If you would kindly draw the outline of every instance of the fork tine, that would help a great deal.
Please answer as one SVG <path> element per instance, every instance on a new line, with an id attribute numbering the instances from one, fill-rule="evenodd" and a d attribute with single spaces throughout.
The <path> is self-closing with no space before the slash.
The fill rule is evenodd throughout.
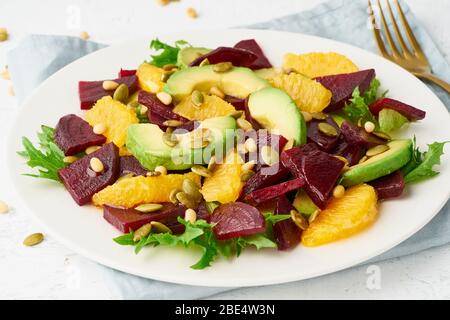
<path id="1" fill-rule="evenodd" d="M 388 59 L 390 58 L 390 56 L 386 49 L 382 38 L 380 32 L 377 27 L 375 20 L 375 18 L 371 3 L 371 0 L 368 0 L 368 4 L 369 14 L 372 25 L 372 27 L 376 41 L 379 50 L 384 57 Z"/>
<path id="2" fill-rule="evenodd" d="M 380 12 L 381 20 L 383 25 L 384 33 L 386 37 L 388 43 L 391 49 L 393 56 L 400 56 L 400 54 L 394 42 L 388 27 L 383 11 L 380 1 L 381 0 L 377 0 L 378 5 Z"/>
<path id="3" fill-rule="evenodd" d="M 395 18 L 389 0 L 386 0 L 387 5 L 390 16 L 394 29 L 396 36 L 398 40 L 399 44 L 405 55 L 410 55 L 410 52 L 404 41 L 403 37 L 399 29 Z"/>
<path id="4" fill-rule="evenodd" d="M 414 35 L 410 26 L 398 1 L 399 0 L 395 0 L 400 16 L 400 18 L 404 27 L 406 31 L 406 34 L 412 47 L 416 54 L 421 55 L 422 57 L 426 57 L 425 56 L 420 46 L 420 45 Z"/>

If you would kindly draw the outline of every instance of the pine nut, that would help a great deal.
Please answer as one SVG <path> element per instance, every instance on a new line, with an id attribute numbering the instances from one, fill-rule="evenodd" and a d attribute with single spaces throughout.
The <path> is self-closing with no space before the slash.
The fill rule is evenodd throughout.
<path id="1" fill-rule="evenodd" d="M 9 208 L 7 204 L 3 201 L 0 200 L 0 214 L 8 213 L 9 212 Z"/>
<path id="2" fill-rule="evenodd" d="M 172 0 L 158 0 L 158 2 L 161 6 L 165 6 L 169 4 L 171 1 Z"/>
<path id="3" fill-rule="evenodd" d="M 13 86 L 11 85 L 8 86 L 8 90 L 7 92 L 9 96 L 15 96 L 15 91 Z"/>
<path id="4" fill-rule="evenodd" d="M 10 74 L 8 68 L 8 66 L 5 66 L 3 72 L 2 70 L 1 75 L 2 79 L 6 80 L 10 80 Z"/>
<path id="5" fill-rule="evenodd" d="M 188 8 L 186 12 L 188 16 L 194 19 L 198 17 L 198 13 L 197 12 L 194 8 L 190 7 L 191 8 Z"/>
<path id="6" fill-rule="evenodd" d="M 264 163 L 270 166 L 271 166 L 279 162 L 279 154 L 272 148 L 268 146 L 263 146 L 261 149 L 261 157 Z"/>
<path id="7" fill-rule="evenodd" d="M 165 92 L 161 91 L 156 94 L 157 98 L 165 105 L 170 105 L 172 102 L 172 96 L 169 94 Z"/>
<path id="8" fill-rule="evenodd" d="M 153 170 L 156 172 L 160 172 L 161 175 L 167 175 L 167 169 L 163 166 L 158 166 Z"/>
<path id="9" fill-rule="evenodd" d="M 108 91 L 111 90 L 115 90 L 119 85 L 120 84 L 116 82 L 111 80 L 104 80 L 102 84 L 103 89 Z"/>
<path id="10" fill-rule="evenodd" d="M 148 107 L 144 106 L 145 105 L 140 105 L 139 112 L 142 116 L 143 115 L 147 114 L 148 110 Z"/>
<path id="11" fill-rule="evenodd" d="M 99 173 L 103 172 L 104 168 L 104 166 L 100 159 L 96 158 L 98 157 L 94 157 L 90 159 L 90 166 L 93 171 L 97 173 Z"/>
<path id="12" fill-rule="evenodd" d="M 253 170 L 254 166 L 255 168 L 256 162 L 255 160 L 250 160 L 252 161 L 249 161 L 245 163 L 241 166 L 242 171 L 249 171 Z"/>
<path id="13" fill-rule="evenodd" d="M 81 39 L 86 40 L 87 40 L 91 37 L 90 36 L 86 31 L 84 31 L 80 32 L 80 35 L 79 35 Z"/>
<path id="14" fill-rule="evenodd" d="M 102 147 L 98 146 L 91 146 L 87 148 L 86 149 L 85 151 L 86 155 L 88 155 L 100 149 Z"/>
<path id="15" fill-rule="evenodd" d="M 67 156 L 63 158 L 63 162 L 66 164 L 71 164 L 78 160 L 79 159 L 75 156 Z"/>
<path id="16" fill-rule="evenodd" d="M 5 28 L 0 28 L 0 42 L 2 42 L 8 40 L 9 35 L 7 29 Z"/>
<path id="17" fill-rule="evenodd" d="M 209 94 L 214 95 L 222 99 L 226 98 L 225 97 L 225 94 L 218 88 L 214 86 L 210 88 L 209 93 Z"/>
<path id="18" fill-rule="evenodd" d="M 364 124 L 364 128 L 366 132 L 371 133 L 375 130 L 375 124 L 373 122 L 369 121 L 368 121 Z"/>
<path id="19" fill-rule="evenodd" d="M 337 185 L 333 190 L 333 197 L 338 198 L 342 198 L 344 196 L 345 192 L 345 188 L 341 185 Z"/>
<path id="20" fill-rule="evenodd" d="M 242 154 L 246 154 L 248 151 L 245 145 L 246 144 L 239 143 L 241 144 L 237 144 L 236 149 L 238 153 Z"/>
<path id="21" fill-rule="evenodd" d="M 244 145 L 248 152 L 252 153 L 257 151 L 257 145 L 254 139 L 253 138 L 249 138 L 245 141 Z"/>
<path id="22" fill-rule="evenodd" d="M 185 220 L 192 224 L 195 223 L 195 222 L 197 218 L 197 214 L 195 210 L 188 208 L 185 212 Z"/>
<path id="23" fill-rule="evenodd" d="M 310 122 L 312 120 L 312 116 L 311 113 L 303 111 L 301 111 L 302 114 L 305 121 L 306 122 Z"/>
<path id="24" fill-rule="evenodd" d="M 104 133 L 106 130 L 106 125 L 102 123 L 100 123 L 96 124 L 93 128 L 93 131 L 94 133 L 99 135 Z"/>

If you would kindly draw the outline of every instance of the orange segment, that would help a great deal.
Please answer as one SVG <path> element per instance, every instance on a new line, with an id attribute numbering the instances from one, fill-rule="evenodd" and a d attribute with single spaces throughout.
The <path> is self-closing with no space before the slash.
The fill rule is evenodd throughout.
<path id="1" fill-rule="evenodd" d="M 363 184 L 347 189 L 343 198 L 333 198 L 329 204 L 310 225 L 307 230 L 302 233 L 302 243 L 308 247 L 318 246 L 324 244 L 348 237 L 364 229 L 374 222 L 377 216 L 378 211 L 377 204 L 377 194 L 373 187 Z"/>
<path id="2" fill-rule="evenodd" d="M 284 56 L 283 69 L 287 70 L 291 69 L 308 77 L 313 78 L 321 76 L 355 72 L 358 71 L 358 67 L 353 62 L 343 55 L 333 52 L 327 53 L 314 53 L 300 54 L 300 55 L 289 53 Z"/>
<path id="3" fill-rule="evenodd" d="M 164 70 L 153 65 L 143 62 L 138 68 L 136 74 L 138 78 L 139 87 L 143 90 L 149 92 L 156 93 L 162 90 L 164 84 L 161 80 L 162 75 L 164 74 Z"/>
<path id="4" fill-rule="evenodd" d="M 320 112 L 324 110 L 330 103 L 332 95 L 331 91 L 330 91 L 321 84 L 302 75 L 294 73 L 288 74 L 280 74 L 271 79 L 271 82 L 274 87 L 281 89 L 287 92 L 296 103 L 300 110 L 313 113 Z"/>
<path id="5" fill-rule="evenodd" d="M 242 162 L 239 157 L 235 152 L 231 152 L 222 164 L 217 164 L 213 170 L 211 177 L 205 179 L 201 192 L 206 201 L 217 201 L 223 204 L 235 201 L 237 200 L 244 184 L 240 179 Z"/>
<path id="6" fill-rule="evenodd" d="M 181 101 L 173 110 L 176 113 L 190 120 L 197 120 L 201 121 L 210 118 L 224 116 L 229 115 L 236 111 L 232 105 L 218 97 L 214 95 L 207 95 L 203 94 L 204 100 L 203 104 L 199 107 L 194 106 L 191 101 L 191 95 L 188 96 Z"/>
<path id="7" fill-rule="evenodd" d="M 113 142 L 120 148 L 125 144 L 127 131 L 129 125 L 139 122 L 135 112 L 120 102 L 113 99 L 109 96 L 105 96 L 96 102 L 96 103 L 91 109 L 86 112 L 86 120 L 92 127 L 100 123 L 106 125 L 106 131 L 102 134 L 107 138 L 107 142 Z"/>
<path id="8" fill-rule="evenodd" d="M 174 189 L 181 189 L 183 180 L 186 178 L 190 179 L 200 186 L 200 177 L 193 173 L 189 173 L 185 174 L 172 174 L 153 177 L 148 177 L 140 176 L 121 180 L 97 193 L 93 197 L 93 202 L 97 207 L 106 204 L 129 208 L 142 203 L 156 203 L 169 202 L 169 194 Z"/>

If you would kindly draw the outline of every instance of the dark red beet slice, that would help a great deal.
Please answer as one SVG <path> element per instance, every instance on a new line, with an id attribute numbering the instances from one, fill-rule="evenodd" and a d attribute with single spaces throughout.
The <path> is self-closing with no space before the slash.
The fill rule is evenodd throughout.
<path id="1" fill-rule="evenodd" d="M 299 244 L 301 237 L 302 232 L 292 220 L 288 219 L 274 224 L 273 229 L 273 235 L 277 244 L 279 250 L 287 250 Z M 286 197 L 287 196 L 281 195 L 277 200 L 275 211 L 275 215 L 280 214 L 290 214 L 291 209 L 294 209 L 292 205 Z"/>
<path id="2" fill-rule="evenodd" d="M 218 240 L 225 240 L 238 237 L 251 235 L 263 232 L 265 231 L 265 220 L 263 216 L 259 211 L 259 210 L 252 206 L 241 202 L 234 202 L 222 205 L 215 209 L 211 217 L 211 223 L 215 225 L 213 229 L 215 236 Z"/>
<path id="3" fill-rule="evenodd" d="M 225 102 L 226 101 L 235 107 L 236 110 L 240 110 L 245 111 L 246 107 L 246 99 L 243 99 L 227 95 L 227 96 L 224 97 Z"/>
<path id="4" fill-rule="evenodd" d="M 315 79 L 332 92 L 332 97 L 330 105 L 326 108 L 325 112 L 329 112 L 336 111 L 344 107 L 345 103 L 349 101 L 355 88 L 358 87 L 362 96 L 369 87 L 371 82 L 375 77 L 375 69 L 369 69 L 351 73 L 319 77 Z"/>
<path id="5" fill-rule="evenodd" d="M 272 65 L 264 54 L 261 48 L 258 44 L 254 39 L 246 39 L 248 40 L 243 40 L 237 43 L 234 47 L 237 48 L 247 50 L 253 53 L 257 56 L 257 59 L 252 63 L 248 67 L 255 70 L 257 69 L 268 68 L 272 68 Z"/>
<path id="6" fill-rule="evenodd" d="M 79 81 L 79 91 L 80 105 L 81 109 L 90 109 L 95 103 L 98 100 L 105 96 L 112 96 L 115 90 L 110 90 L 108 91 L 103 89 L 103 81 Z M 124 77 L 112 80 L 120 84 L 126 84 L 129 89 L 129 93 L 131 94 L 135 92 L 137 88 L 137 77 L 134 75 L 130 76 Z"/>
<path id="7" fill-rule="evenodd" d="M 331 151 L 338 144 L 340 133 L 339 127 L 334 120 L 329 116 L 325 121 L 315 120 L 308 122 L 307 132 L 308 142 L 313 142 L 317 144 L 319 148 L 327 152 Z M 337 136 L 330 136 L 323 133 L 318 129 L 319 123 L 323 123 L 321 122 L 326 122 L 335 128 L 338 134 Z"/>
<path id="8" fill-rule="evenodd" d="M 115 182 L 118 177 L 119 171 L 119 153 L 118 148 L 112 143 L 110 143 L 105 145 L 100 149 L 61 169 L 58 173 L 61 180 L 73 198 L 80 206 L 90 202 L 93 195 L 103 189 L 107 186 Z M 90 167 L 90 159 L 94 157 L 98 158 L 104 164 L 104 171 L 100 174 L 96 174 Z"/>
<path id="9" fill-rule="evenodd" d="M 118 74 L 118 77 L 121 78 L 135 75 L 137 70 L 133 70 L 129 69 L 130 70 L 124 69 L 121 68 Z"/>
<path id="10" fill-rule="evenodd" d="M 378 115 L 382 109 L 387 108 L 394 110 L 398 112 L 407 118 L 411 121 L 420 120 L 425 118 L 426 112 L 417 108 L 394 99 L 387 98 L 383 98 L 376 101 L 368 107 L 374 115 Z"/>
<path id="11" fill-rule="evenodd" d="M 279 184 L 264 188 L 254 191 L 246 196 L 245 199 L 247 202 L 253 205 L 256 205 L 285 194 L 289 192 L 297 189 L 303 186 L 305 182 L 303 178 L 295 178 L 297 179 L 290 180 Z"/>
<path id="12" fill-rule="evenodd" d="M 127 234 L 131 230 L 136 230 L 145 224 L 155 221 L 161 222 L 170 227 L 179 224 L 177 220 L 178 217 L 183 217 L 186 209 L 184 206 L 175 205 L 171 203 L 164 203 L 162 209 L 158 211 L 150 213 L 143 213 L 133 208 L 123 208 L 104 205 L 103 207 L 104 215 L 104 219 L 114 226 L 120 231 Z"/>
<path id="13" fill-rule="evenodd" d="M 257 164 L 256 171 L 258 171 L 264 164 L 261 155 L 261 151 L 264 146 L 269 146 L 279 154 L 287 143 L 287 139 L 280 135 L 272 134 L 265 129 L 261 129 L 257 131 L 253 130 L 245 132 L 245 139 L 239 142 L 243 142 L 246 139 L 250 138 L 256 141 L 257 149 L 255 152 L 243 154 L 245 161 L 255 160 Z"/>
<path id="14" fill-rule="evenodd" d="M 74 155 L 83 151 L 89 146 L 100 145 L 106 142 L 106 137 L 102 135 L 98 135 L 94 133 L 92 127 L 83 119 L 73 114 L 69 114 L 60 119 L 55 129 L 55 143 L 63 150 L 65 155 L 68 156 Z"/>
<path id="15" fill-rule="evenodd" d="M 171 108 L 165 105 L 157 98 L 155 94 L 140 90 L 138 96 L 138 102 L 143 105 L 149 108 L 149 111 L 151 115 L 149 119 L 151 122 L 153 114 L 158 116 L 167 120 L 177 120 L 183 122 L 187 122 L 189 120 L 173 112 Z"/>
<path id="16" fill-rule="evenodd" d="M 347 159 L 349 163 L 350 166 L 356 165 L 363 156 L 364 155 L 363 148 L 357 145 L 350 145 L 342 136 L 339 140 L 338 144 L 335 149 L 332 153 L 335 155 L 341 156 Z"/>
<path id="17" fill-rule="evenodd" d="M 284 166 L 288 168 L 294 176 L 304 179 L 305 184 L 304 188 L 306 192 L 311 199 L 319 208 L 324 209 L 335 185 L 341 173 L 344 166 L 344 162 L 331 155 L 319 150 L 315 150 L 307 145 L 304 147 L 296 147 L 282 152 L 281 156 L 281 160 Z M 301 148 L 307 148 L 304 150 Z"/>
<path id="18" fill-rule="evenodd" d="M 274 185 L 287 178 L 290 174 L 289 170 L 281 164 L 275 166 L 274 170 L 260 170 L 253 175 L 246 183 L 243 188 L 242 196 L 245 196 L 256 190 L 270 186 Z"/>
<path id="19" fill-rule="evenodd" d="M 386 140 L 372 134 L 368 133 L 362 128 L 358 127 L 354 125 L 348 121 L 344 121 L 340 127 L 342 135 L 343 135 L 347 143 L 351 145 L 355 145 L 369 149 L 377 145 L 384 144 L 386 143 Z"/>
<path id="20" fill-rule="evenodd" d="M 395 198 L 401 196 L 404 190 L 405 186 L 405 182 L 403 176 L 400 172 L 401 171 L 397 171 L 389 175 L 382 177 L 368 183 L 373 186 L 377 192 L 379 200 L 386 199 Z"/>
<path id="21" fill-rule="evenodd" d="M 120 163 L 119 176 L 127 175 L 125 174 L 131 173 L 136 176 L 142 176 L 146 175 L 147 171 L 146 169 L 142 167 L 138 160 L 133 156 L 121 156 L 119 162 Z"/>
<path id="22" fill-rule="evenodd" d="M 218 47 L 218 48 L 198 58 L 191 62 L 189 66 L 198 66 L 204 59 L 208 59 L 210 64 L 215 64 L 223 62 L 231 62 L 234 66 L 241 67 L 247 67 L 251 66 L 254 61 L 258 58 L 255 54 L 247 50 L 235 48 L 227 47 Z"/>

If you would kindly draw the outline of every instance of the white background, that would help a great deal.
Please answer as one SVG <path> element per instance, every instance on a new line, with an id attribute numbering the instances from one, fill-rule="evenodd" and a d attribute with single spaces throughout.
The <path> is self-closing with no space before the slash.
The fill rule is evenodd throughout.
<path id="1" fill-rule="evenodd" d="M 0 0 L 0 27 L 7 27 L 11 35 L 9 42 L 0 42 L 0 70 L 6 64 L 5 53 L 25 35 L 31 33 L 43 33 L 77 35 L 82 31 L 88 31 L 92 40 L 107 43 L 115 43 L 134 37 L 153 36 L 159 33 L 179 30 L 214 29 L 250 24 L 311 8 L 321 0 L 202 0 L 183 0 L 161 8 L 155 0 L 135 0 L 131 1 L 99 0 Z M 0 215 L 0 299 L 117 299 L 109 290 L 96 264 L 72 252 L 55 241 L 48 234 L 44 243 L 32 248 L 26 248 L 21 245 L 23 238 L 30 233 L 42 231 L 29 217 L 25 210 L 17 210 L 18 205 L 9 187 L 3 159 L 0 157 L 0 199 L 5 201 L 13 208 L 9 214 Z M 409 256 L 378 263 L 377 268 L 368 270 L 365 266 L 294 284 L 237 290 L 218 295 L 213 298 L 246 299 L 354 299 L 363 298 L 384 299 L 407 298 L 427 298 L 450 299 L 450 245 Z M 449 28 L 450 0 L 406 0 L 413 11 L 432 37 L 450 62 L 450 39 Z M 0 79 L 0 144 L 1 156 L 7 152 L 4 148 L 9 121 L 15 115 L 17 107 L 15 99 L 6 95 L 9 82 Z M 375 288 L 370 285 L 373 272 L 380 271 L 380 288 Z M 191 6 L 198 10 L 199 18 L 194 20 L 186 16 L 186 8 Z"/>

